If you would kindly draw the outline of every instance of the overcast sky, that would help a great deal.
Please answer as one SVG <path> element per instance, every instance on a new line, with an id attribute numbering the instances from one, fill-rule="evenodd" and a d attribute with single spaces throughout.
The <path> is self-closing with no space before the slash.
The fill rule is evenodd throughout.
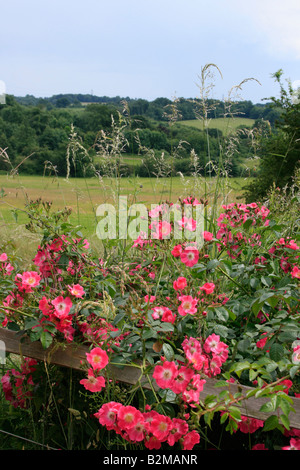
<path id="1" fill-rule="evenodd" d="M 208 63 L 215 63 L 222 73 L 222 77 L 216 72 L 213 90 L 209 96 L 220 99 L 227 97 L 230 89 L 246 79 L 254 79 L 246 81 L 240 92 L 240 99 L 248 99 L 256 103 L 273 95 L 278 96 L 279 89 L 271 75 L 279 69 L 283 69 L 285 79 L 289 79 L 293 82 L 300 79 L 300 0 L 253 0 L 246 2 L 235 0 L 108 0 L 7 0 L 0 3 L 0 79 L 5 83 L 6 93 L 18 96 L 29 94 L 39 97 L 46 97 L 61 93 L 92 93 L 99 96 L 117 96 L 152 100 L 158 97 L 199 97 L 199 77 L 202 68 Z"/>

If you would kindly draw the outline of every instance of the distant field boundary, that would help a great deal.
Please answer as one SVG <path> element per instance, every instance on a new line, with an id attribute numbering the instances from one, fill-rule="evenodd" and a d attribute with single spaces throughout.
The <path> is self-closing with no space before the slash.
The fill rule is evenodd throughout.
<path id="1" fill-rule="evenodd" d="M 208 120 L 208 129 L 217 129 L 223 132 L 223 133 L 227 132 L 231 132 L 242 126 L 243 127 L 247 127 L 251 128 L 254 125 L 255 121 L 254 119 L 239 117 L 233 118 L 215 118 Z M 184 120 L 179 122 L 180 124 L 191 127 L 194 127 L 198 129 L 203 129 L 203 121 L 199 119 L 195 119 L 191 120 Z"/>

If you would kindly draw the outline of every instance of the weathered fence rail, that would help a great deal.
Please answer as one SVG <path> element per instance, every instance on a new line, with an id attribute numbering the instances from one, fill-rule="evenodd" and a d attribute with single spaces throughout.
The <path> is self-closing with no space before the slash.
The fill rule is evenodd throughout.
<path id="1" fill-rule="evenodd" d="M 32 342 L 27 338 L 11 330 L 0 328 L 0 340 L 4 342 L 6 352 L 21 355 L 76 370 L 82 370 L 82 365 L 86 359 L 86 353 L 89 349 L 85 346 L 73 344 L 63 344 L 58 347 L 57 344 L 47 349 L 43 348 L 40 342 Z M 120 382 L 128 384 L 136 385 L 140 378 L 140 369 L 129 365 L 122 368 L 111 365 L 112 366 L 108 366 L 111 377 Z M 241 402 L 241 413 L 245 416 L 265 420 L 271 415 L 266 413 L 260 411 L 261 406 L 269 400 L 266 398 L 259 398 L 251 397 Z M 300 429 L 300 398 L 293 398 L 293 407 L 295 411 L 290 413 L 289 418 L 291 428 Z M 216 395 L 223 389 L 219 387 L 215 388 L 216 380 L 208 378 L 201 394 L 202 399 L 209 395 Z M 239 391 L 245 394 L 252 389 L 243 385 L 230 384 L 230 391 L 233 394 Z M 144 388 L 150 388 L 150 384 L 145 379 L 142 382 Z"/>

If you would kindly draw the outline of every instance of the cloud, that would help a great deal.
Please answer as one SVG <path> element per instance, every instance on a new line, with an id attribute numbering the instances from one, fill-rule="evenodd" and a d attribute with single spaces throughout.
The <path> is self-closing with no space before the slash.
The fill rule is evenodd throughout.
<path id="1" fill-rule="evenodd" d="M 153 99 L 159 96 L 194 96 L 197 92 L 198 75 L 205 64 L 213 62 L 221 69 L 223 78 L 216 76 L 215 95 L 220 96 L 247 77 L 255 77 L 263 86 L 251 81 L 243 89 L 243 96 L 255 101 L 271 94 L 270 89 L 274 84 L 269 74 L 281 68 L 294 80 L 299 79 L 300 37 L 299 31 L 300 17 L 300 0 L 252 0 L 248 3 L 237 0 L 215 0 L 211 3 L 204 0 L 121 0 L 111 0 L 107 2 L 96 0 L 85 0 L 84 6 L 80 0 L 54 0 L 42 2 L 38 0 L 11 0 L 1 5 L 1 14 L 5 19 L 0 29 L 2 71 L 0 77 L 6 83 L 9 93 L 18 95 L 31 94 L 46 96 L 62 92 L 88 92 L 92 89 L 98 95 L 142 97 Z"/>
<path id="2" fill-rule="evenodd" d="M 300 5 L 299 0 L 253 0 L 251 3 L 247 2 L 242 3 L 235 0 L 229 0 L 230 6 L 237 9 L 242 15 L 245 21 L 252 23 L 253 27 L 252 31 L 253 39 L 257 38 L 257 43 L 261 44 L 264 51 L 273 57 L 300 60 Z M 250 34 L 251 29 L 246 28 Z"/>

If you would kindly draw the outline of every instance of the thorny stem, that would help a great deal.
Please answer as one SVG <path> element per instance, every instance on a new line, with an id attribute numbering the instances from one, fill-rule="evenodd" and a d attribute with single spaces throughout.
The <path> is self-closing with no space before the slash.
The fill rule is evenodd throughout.
<path id="1" fill-rule="evenodd" d="M 221 268 L 219 266 L 216 268 L 236 285 L 240 288 L 248 295 L 249 295 L 249 292 L 240 284 L 233 278 L 228 274 Z"/>
<path id="2" fill-rule="evenodd" d="M 142 373 L 143 371 L 143 366 L 137 365 L 139 364 L 132 363 L 128 364 L 125 364 L 131 367 L 135 367 L 141 369 Z M 112 365 L 119 366 L 124 366 L 124 363 L 122 363 L 111 362 L 108 364 Z"/>
<path id="3" fill-rule="evenodd" d="M 65 433 L 64 428 L 58 408 L 57 404 L 53 391 L 52 384 L 50 378 L 48 369 L 46 361 L 44 361 L 44 364 L 49 386 L 55 406 L 58 418 L 61 428 L 63 434 L 67 445 L 68 442 L 67 437 Z"/>
<path id="4" fill-rule="evenodd" d="M 6 306 L 2 306 L 4 307 L 0 307 L 0 311 L 3 310 L 9 310 L 15 313 L 20 313 L 18 314 L 23 315 L 31 318 L 35 318 L 35 316 L 23 311 L 17 309 L 12 307 Z"/>
<path id="5" fill-rule="evenodd" d="M 226 401 L 226 399 L 225 399 L 221 402 L 217 403 L 214 407 L 204 410 L 200 410 L 196 413 L 193 413 L 197 416 L 198 420 L 203 416 L 208 413 L 210 413 L 218 410 L 218 409 L 223 406 L 227 406 L 225 407 L 228 408 L 232 405 L 240 403 L 241 401 L 249 399 L 249 397 L 242 395 L 240 397 L 234 398 L 228 403 L 225 405 Z M 289 378 L 289 376 L 285 376 L 272 383 L 265 386 L 263 390 L 267 390 L 279 384 L 283 381 Z"/>
<path id="6" fill-rule="evenodd" d="M 166 254 L 164 253 L 163 261 L 162 264 L 160 272 L 158 281 L 157 282 L 155 293 L 154 295 L 156 296 L 157 294 L 158 289 L 159 285 L 163 272 L 165 264 L 166 258 Z"/>

